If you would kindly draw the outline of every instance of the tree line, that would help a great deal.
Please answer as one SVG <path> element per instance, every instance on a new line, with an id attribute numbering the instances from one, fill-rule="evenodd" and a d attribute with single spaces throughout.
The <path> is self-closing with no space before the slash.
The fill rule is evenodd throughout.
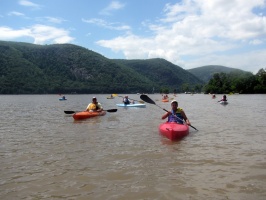
<path id="1" fill-rule="evenodd" d="M 257 74 L 253 75 L 253 74 L 249 72 L 241 73 L 232 72 L 228 73 L 215 73 L 208 83 L 201 89 L 206 93 L 226 94 L 231 93 L 252 94 L 265 94 L 266 92 L 266 67 L 264 70 L 263 68 L 259 70 Z"/>

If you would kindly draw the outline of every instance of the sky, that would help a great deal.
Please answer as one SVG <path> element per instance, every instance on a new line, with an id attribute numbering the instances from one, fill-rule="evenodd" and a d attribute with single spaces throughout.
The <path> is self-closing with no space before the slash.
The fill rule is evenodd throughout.
<path id="1" fill-rule="evenodd" d="M 266 69 L 266 0 L 0 0 L 0 41 L 14 41 L 45 45 L 48 44 L 69 43 L 81 46 L 98 53 L 110 59 L 140 59 L 163 58 L 185 69 L 190 69 L 208 65 L 220 65 L 244 70 L 255 73 L 261 68 Z"/>

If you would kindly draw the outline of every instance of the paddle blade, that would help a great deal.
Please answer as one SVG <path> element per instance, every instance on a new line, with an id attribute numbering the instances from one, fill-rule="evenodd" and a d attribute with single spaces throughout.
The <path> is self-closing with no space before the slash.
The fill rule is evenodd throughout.
<path id="1" fill-rule="evenodd" d="M 74 114 L 76 112 L 74 111 L 64 111 L 65 114 Z"/>
<path id="2" fill-rule="evenodd" d="M 110 110 L 105 110 L 108 112 L 117 112 L 117 109 L 108 109 Z"/>
<path id="3" fill-rule="evenodd" d="M 146 95 L 145 94 L 141 94 L 143 95 L 140 95 L 140 98 L 144 101 L 148 103 L 156 105 L 156 103 Z"/>

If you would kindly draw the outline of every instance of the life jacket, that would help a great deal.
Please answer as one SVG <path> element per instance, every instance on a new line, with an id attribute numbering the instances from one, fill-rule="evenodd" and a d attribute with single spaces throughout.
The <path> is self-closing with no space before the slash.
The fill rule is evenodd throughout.
<path id="1" fill-rule="evenodd" d="M 130 104 L 130 102 L 128 98 L 124 98 L 123 100 L 124 104 Z"/>
<path id="2" fill-rule="evenodd" d="M 183 116 L 181 114 L 182 108 L 177 108 L 177 111 L 174 113 L 173 109 L 172 111 L 172 115 L 168 116 L 168 122 L 176 122 L 182 124 L 183 124 Z"/>
<path id="3" fill-rule="evenodd" d="M 92 103 L 90 103 L 87 110 L 97 110 L 99 108 L 98 103 L 98 101 L 96 104 Z"/>

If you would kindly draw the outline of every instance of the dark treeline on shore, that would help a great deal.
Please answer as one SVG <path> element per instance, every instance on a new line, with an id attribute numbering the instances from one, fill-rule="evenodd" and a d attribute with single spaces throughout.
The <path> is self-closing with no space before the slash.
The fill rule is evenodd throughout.
<path id="1" fill-rule="evenodd" d="M 264 69 L 260 69 L 258 73 L 254 76 L 253 74 L 248 72 L 240 74 L 238 73 L 231 72 L 226 74 L 227 73 L 217 73 L 213 75 L 213 76 L 208 83 L 204 86 L 203 91 L 206 93 L 213 93 L 220 94 L 224 93 L 227 94 L 232 92 L 232 93 L 253 94 L 261 94 L 266 93 L 266 72 Z"/>

